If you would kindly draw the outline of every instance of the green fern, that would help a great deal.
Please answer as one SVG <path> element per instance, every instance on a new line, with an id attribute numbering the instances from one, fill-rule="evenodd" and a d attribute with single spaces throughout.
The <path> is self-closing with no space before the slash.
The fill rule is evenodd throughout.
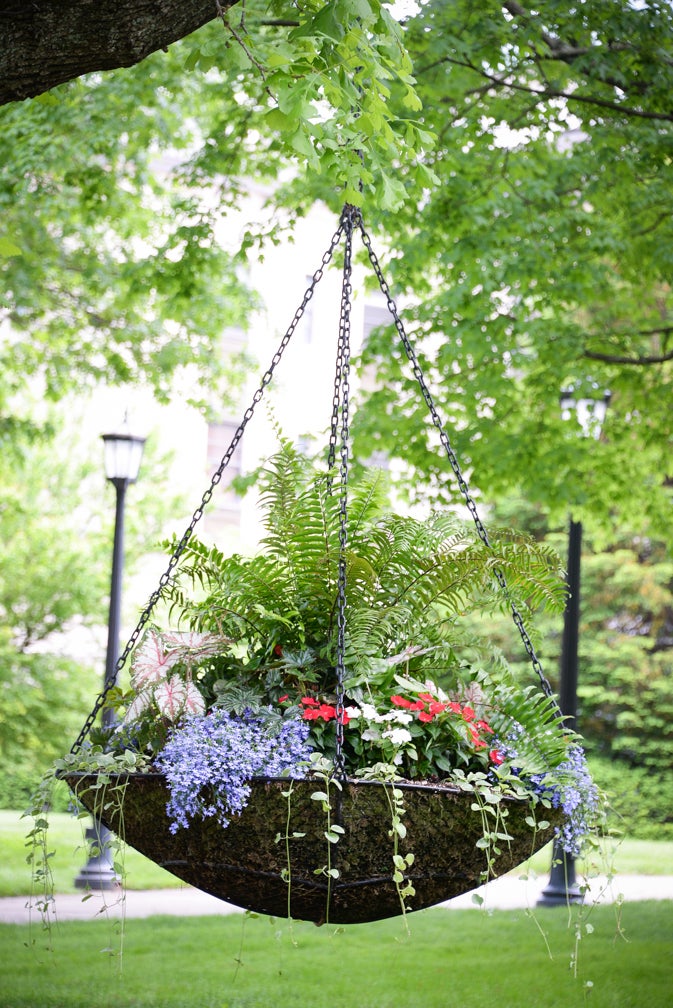
<path id="1" fill-rule="evenodd" d="M 418 678 L 429 676 L 448 684 L 460 679 L 465 641 L 460 618 L 473 610 L 508 610 L 514 602 L 527 619 L 528 607 L 543 604 L 561 608 L 564 596 L 558 557 L 531 541 L 496 533 L 489 549 L 466 524 L 450 513 L 435 514 L 424 520 L 389 513 L 385 482 L 380 473 L 370 473 L 349 489 L 346 565 L 346 660 L 350 686 L 362 686 L 371 674 L 381 675 L 381 662 L 409 648 L 416 649 L 408 664 Z M 340 501 L 338 488 L 286 443 L 261 471 L 260 497 L 266 520 L 260 553 L 252 558 L 229 556 L 192 538 L 185 551 L 178 576 L 165 590 L 172 611 L 193 629 L 220 633 L 241 643 L 241 655 L 227 664 L 231 676 L 256 670 L 263 675 L 278 662 L 277 650 L 284 654 L 308 650 L 313 657 L 311 669 L 296 670 L 297 683 L 315 682 L 324 690 L 334 690 Z M 489 654 L 488 642 L 470 640 L 470 653 Z M 496 570 L 507 576 L 508 592 L 503 592 L 496 579 Z M 395 667 L 389 664 L 387 673 L 391 682 Z"/>

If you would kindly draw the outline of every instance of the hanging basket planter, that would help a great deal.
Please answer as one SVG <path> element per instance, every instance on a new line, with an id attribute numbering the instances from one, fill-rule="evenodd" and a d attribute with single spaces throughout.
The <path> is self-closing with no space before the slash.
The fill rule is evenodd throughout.
<path id="1" fill-rule="evenodd" d="M 587 776 L 578 802 L 582 750 L 568 735 L 510 589 L 514 577 L 522 597 L 539 602 L 562 594 L 553 560 L 534 544 L 493 543 L 486 534 L 356 209 L 345 207 L 338 231 L 195 513 L 60 772 L 85 807 L 123 840 L 184 881 L 235 905 L 261 913 L 320 922 L 355 923 L 377 920 L 444 902 L 514 868 L 561 831 L 565 799 L 574 819 L 562 839 L 572 846 L 588 828 L 597 797 Z M 434 514 L 423 520 L 391 513 L 383 486 L 372 473 L 355 487 L 349 484 L 349 353 L 352 234 L 358 227 L 432 418 L 478 532 L 457 527 L 455 514 Z M 260 555 L 227 557 L 193 537 L 197 525 L 342 235 L 346 238 L 337 360 L 327 465 L 319 469 L 285 443 L 260 477 L 266 533 Z M 493 596 L 494 583 L 501 590 L 500 607 L 512 615 L 542 689 L 521 688 L 498 659 L 481 666 L 479 643 L 455 629 L 461 618 Z M 105 753 L 83 745 L 132 651 L 131 689 L 120 705 L 121 721 L 98 734 Z M 158 601 L 167 602 L 178 629 L 160 629 L 148 623 Z M 247 801 L 239 800 L 248 781 L 252 789 Z"/>
<path id="2" fill-rule="evenodd" d="M 330 880 L 319 870 L 326 865 L 325 811 L 311 796 L 320 785 L 314 780 L 254 779 L 248 806 L 223 829 L 214 818 L 195 819 L 189 828 L 172 833 L 165 809 L 170 794 L 162 774 L 144 773 L 111 780 L 111 784 L 125 784 L 122 810 L 107 801 L 95 775 L 67 774 L 65 780 L 86 808 L 130 845 L 185 882 L 237 906 L 259 913 L 321 923 L 358 924 L 400 915 L 402 904 L 393 876 L 390 800 L 385 793 L 391 785 L 366 781 L 344 781 L 342 792 L 333 792 L 334 812 L 345 830 L 337 843 L 330 845 L 331 867 L 340 873 Z M 477 845 L 484 833 L 480 812 L 473 810 L 474 794 L 449 786 L 395 784 L 404 795 L 406 837 L 399 841 L 399 854 L 413 853 L 415 859 L 403 878 L 412 884 L 416 894 L 404 900 L 408 911 L 426 908 L 477 888 L 484 879 L 487 853 Z M 507 799 L 506 830 L 509 838 L 496 841 L 492 872 L 497 875 L 509 872 L 552 838 L 553 822 L 533 834 L 526 820 L 530 813 L 529 803 Z M 288 860 L 285 836 L 290 835 Z M 559 815 L 551 812 L 551 821 L 559 821 Z"/>

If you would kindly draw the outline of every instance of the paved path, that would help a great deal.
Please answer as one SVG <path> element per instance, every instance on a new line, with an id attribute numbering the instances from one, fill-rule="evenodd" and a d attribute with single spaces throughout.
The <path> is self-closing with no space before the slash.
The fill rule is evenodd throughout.
<path id="1" fill-rule="evenodd" d="M 123 904 L 123 911 L 126 917 L 148 917 L 156 915 L 193 916 L 218 915 L 241 912 L 239 908 L 221 901 L 199 890 L 187 886 L 183 888 L 146 891 L 127 891 Z M 591 879 L 591 892 L 586 899 L 613 903 L 620 898 L 628 901 L 645 900 L 673 900 L 673 876 L 616 876 L 608 887 L 604 879 Z M 484 898 L 484 907 L 491 909 L 512 909 L 534 907 L 542 890 L 547 884 L 547 878 L 524 881 L 514 876 L 506 876 L 490 883 L 476 892 Z M 81 894 L 56 895 L 53 907 L 53 917 L 59 920 L 91 920 L 101 915 L 121 916 L 123 903 L 112 893 L 104 895 L 94 894 L 84 901 Z M 34 906 L 31 911 L 29 898 L 22 896 L 0 899 L 0 923 L 26 924 L 32 919 L 39 923 L 40 913 Z M 465 909 L 477 906 L 470 893 L 441 904 L 445 908 Z"/>

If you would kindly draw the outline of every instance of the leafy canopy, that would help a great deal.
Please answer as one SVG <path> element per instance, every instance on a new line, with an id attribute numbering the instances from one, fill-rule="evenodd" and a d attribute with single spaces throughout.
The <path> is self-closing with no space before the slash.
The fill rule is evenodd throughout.
<path id="1" fill-rule="evenodd" d="M 376 0 L 342 0 L 329 4 L 245 4 L 135 68 L 91 76 L 0 112 L 7 153 L 0 174 L 3 238 L 4 317 L 14 324 L 14 337 L 3 336 L 0 398 L 6 402 L 29 374 L 41 374 L 50 395 L 60 395 L 74 374 L 96 381 L 147 378 L 164 397 L 190 364 L 208 382 L 220 328 L 246 314 L 234 257 L 212 239 L 251 178 L 274 184 L 274 199 L 301 215 L 316 197 L 339 209 L 345 198 L 362 199 L 368 225 L 388 236 L 393 289 L 409 297 L 408 320 L 464 463 L 488 500 L 515 488 L 561 515 L 568 510 L 608 531 L 617 517 L 632 518 L 669 538 L 671 441 L 667 391 L 671 381 L 671 114 L 669 98 L 673 84 L 673 15 L 669 4 L 600 1 L 573 5 L 545 0 L 530 9 L 515 0 L 424 2 L 400 24 Z M 414 384 L 388 337 L 371 339 L 367 358 L 378 367 L 378 391 L 360 417 L 362 442 L 400 456 L 418 493 L 448 496 Z M 611 389 L 612 399 L 601 443 L 584 440 L 577 425 L 559 419 L 558 392 L 567 383 Z M 241 239 L 243 253 L 254 240 L 254 228 Z M 7 430 L 13 412 L 2 410 Z"/>

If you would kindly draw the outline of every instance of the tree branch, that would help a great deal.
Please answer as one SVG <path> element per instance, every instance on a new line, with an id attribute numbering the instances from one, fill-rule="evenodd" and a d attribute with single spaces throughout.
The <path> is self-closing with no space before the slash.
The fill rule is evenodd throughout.
<path id="1" fill-rule="evenodd" d="M 560 98 L 570 102 L 577 102 L 603 108 L 631 117 L 670 122 L 673 121 L 673 110 L 665 112 L 654 112 L 591 95 L 582 95 L 575 92 L 542 86 L 537 88 L 488 72 L 485 68 L 464 60 L 458 60 L 448 56 L 432 64 L 435 66 L 442 62 L 464 67 L 489 81 L 491 85 L 500 88 L 518 91 L 535 96 L 537 100 L 553 98 Z"/>
<path id="2" fill-rule="evenodd" d="M 673 360 L 673 351 L 663 354 L 639 356 L 633 356 L 605 353 L 595 351 L 585 350 L 582 356 L 588 359 L 606 363 L 635 366 L 644 366 L 660 364 Z M 655 335 L 673 332 L 673 325 L 650 330 L 640 331 L 637 335 Z"/>
<path id="3" fill-rule="evenodd" d="M 215 0 L 34 0 L 28 4 L 23 0 L 11 0 L 0 6 L 0 105 L 42 94 L 57 85 L 91 72 L 131 66 L 198 29 L 218 15 Z M 221 0 L 221 7 L 226 9 L 233 5 L 234 0 Z"/>

